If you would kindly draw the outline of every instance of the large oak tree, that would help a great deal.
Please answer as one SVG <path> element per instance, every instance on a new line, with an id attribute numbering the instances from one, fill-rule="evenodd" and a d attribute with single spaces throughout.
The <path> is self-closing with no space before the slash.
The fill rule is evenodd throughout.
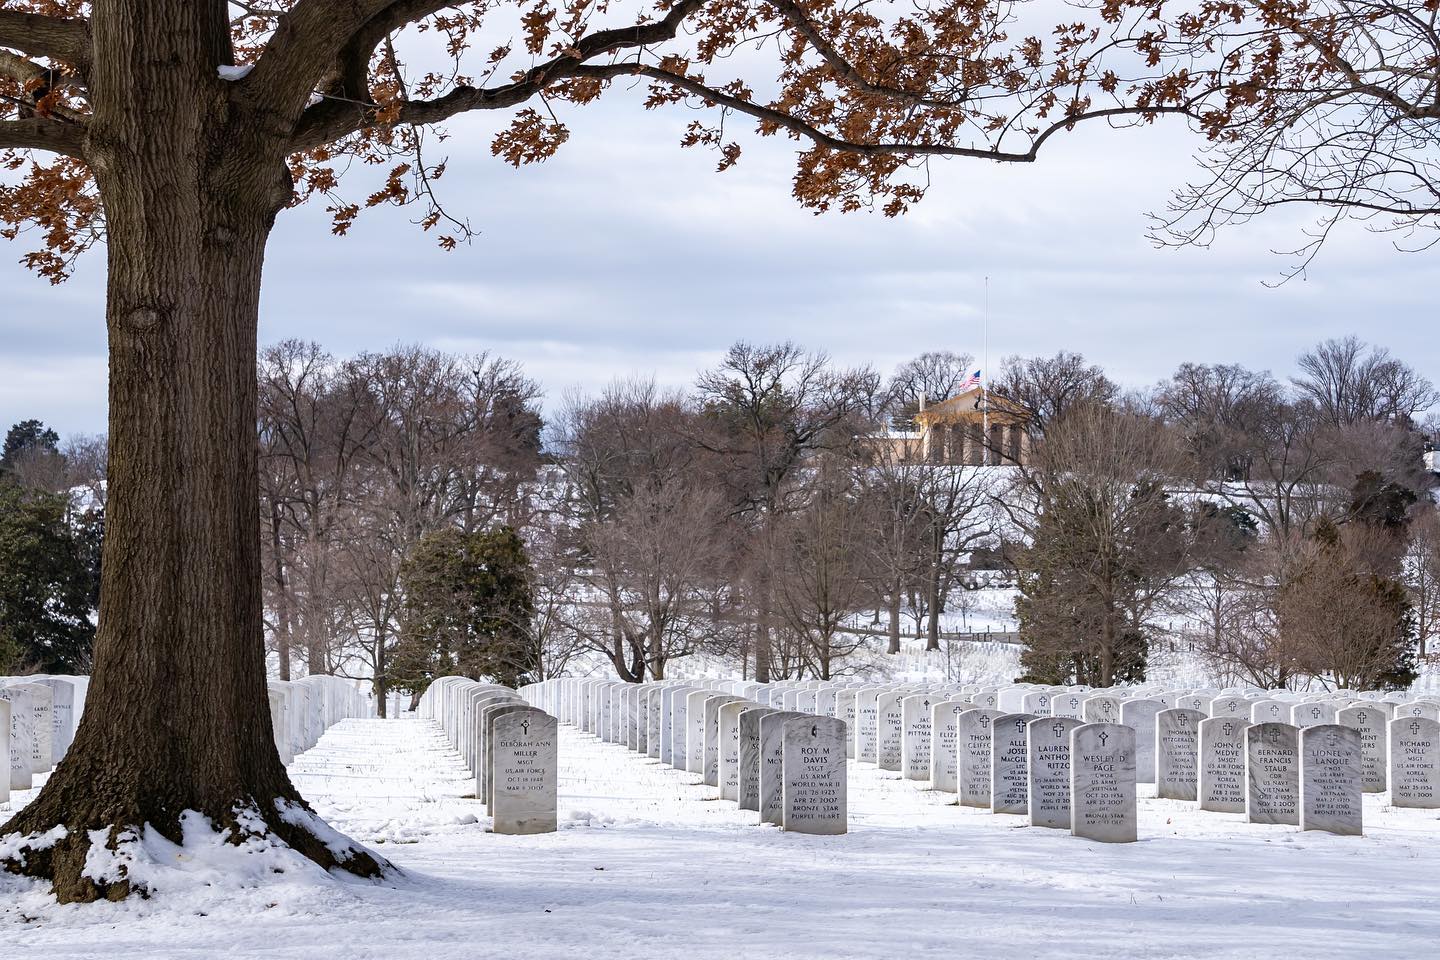
<path id="1" fill-rule="evenodd" d="M 0 0 L 0 155 L 11 176 L 0 192 L 5 234 L 34 231 L 29 265 L 58 281 L 84 249 L 102 239 L 107 251 L 111 489 L 91 706 L 67 760 L 2 834 L 38 837 L 8 867 L 52 879 L 61 900 L 126 895 L 129 882 L 86 878 L 83 863 L 93 836 L 114 844 L 140 823 L 177 838 L 182 810 L 201 811 L 221 830 L 268 829 L 319 862 L 374 876 L 383 866 L 365 852 L 321 843 L 270 742 L 263 657 L 255 427 L 257 311 L 266 240 L 278 213 L 294 202 L 324 197 L 342 233 L 366 205 L 418 202 L 421 223 L 449 247 L 466 230 L 436 200 L 435 125 L 469 110 L 515 110 L 513 122 L 493 143 L 494 153 L 515 164 L 544 159 L 569 135 L 554 108 L 593 101 L 615 85 L 648 84 L 648 106 L 703 106 L 684 142 L 717 150 L 723 169 L 740 154 L 723 121 L 737 114 L 801 142 L 793 193 L 813 209 L 880 207 L 893 216 L 923 195 L 928 159 L 947 155 L 1029 163 L 1052 136 L 1082 121 L 1148 121 L 1161 112 L 1189 114 L 1234 163 L 1217 167 L 1217 183 L 1261 185 L 1238 194 L 1197 189 L 1187 202 L 1202 215 L 1199 231 L 1276 199 L 1361 203 L 1420 221 L 1437 208 L 1411 163 L 1389 185 L 1368 165 L 1339 193 L 1349 148 L 1382 165 L 1434 130 L 1434 5 L 1254 0 L 1167 5 L 1163 0 L 1116 0 L 1048 26 L 1044 7 L 987 0 L 863 3 L 838 0 L 470 0 L 93 0 Z M 1383 139 L 1374 150 L 1335 138 L 1279 179 L 1269 173 L 1310 136 L 1266 138 L 1271 130 L 1300 131 L 1306 122 L 1368 127 Z M 389 171 L 379 189 L 358 203 L 341 196 L 340 174 L 352 159 Z M 1371 52 L 1373 37 L 1404 35 L 1393 57 Z"/>

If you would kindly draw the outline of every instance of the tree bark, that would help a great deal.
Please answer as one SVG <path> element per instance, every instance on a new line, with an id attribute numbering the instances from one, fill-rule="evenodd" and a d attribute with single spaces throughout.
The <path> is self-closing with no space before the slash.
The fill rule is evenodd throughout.
<path id="1" fill-rule="evenodd" d="M 291 610 L 288 581 L 285 570 L 282 529 L 278 506 L 271 502 L 271 529 L 274 576 L 276 584 L 276 624 L 277 656 L 280 681 L 291 681 Z"/>
<path id="2" fill-rule="evenodd" d="M 888 598 L 888 638 L 887 653 L 892 655 L 900 653 L 900 626 L 901 586 L 896 580 Z"/>
<path id="3" fill-rule="evenodd" d="M 931 651 L 940 650 L 939 635 L 939 630 L 941 607 L 940 573 L 937 564 L 932 568 L 930 577 L 928 582 L 926 640 L 925 651 Z"/>
<path id="4" fill-rule="evenodd" d="M 6 869 L 51 880 L 60 902 L 120 899 L 133 891 L 129 879 L 96 880 L 83 874 L 92 831 L 102 831 L 113 848 L 146 825 L 180 843 L 180 815 L 195 810 L 237 842 L 254 833 L 255 817 L 298 852 L 323 865 L 376 877 L 384 864 L 358 847 L 332 852 L 293 811 L 305 807 L 278 757 L 269 716 L 263 638 L 256 423 L 256 344 L 263 251 L 274 217 L 291 195 L 282 142 L 266 143 L 263 124 L 234 107 L 214 65 L 230 61 L 225 3 L 212 0 L 155 0 L 144 4 L 97 1 L 94 6 L 93 111 L 86 151 L 106 210 L 108 269 L 106 320 L 109 339 L 110 481 L 94 671 L 86 711 L 71 750 L 35 800 L 0 830 L 32 838 L 62 826 L 65 836 L 52 846 L 25 843 Z"/>

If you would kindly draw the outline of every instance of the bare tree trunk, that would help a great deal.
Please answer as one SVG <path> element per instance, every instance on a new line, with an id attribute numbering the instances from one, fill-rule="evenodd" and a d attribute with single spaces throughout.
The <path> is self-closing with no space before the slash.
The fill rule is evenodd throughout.
<path id="1" fill-rule="evenodd" d="M 901 586 L 898 580 L 893 583 L 893 588 L 888 597 L 888 638 L 887 653 L 892 655 L 900 653 L 900 624 Z"/>
<path id="2" fill-rule="evenodd" d="M 1113 604 L 1107 600 L 1104 607 L 1099 673 L 1099 686 L 1108 687 L 1113 686 L 1115 670 L 1116 636 L 1115 622 L 1116 616 Z"/>
<path id="3" fill-rule="evenodd" d="M 276 641 L 279 676 L 280 681 L 291 681 L 291 612 L 288 581 L 286 576 L 284 560 L 282 525 L 277 505 L 271 503 L 271 529 L 274 576 L 276 584 Z"/>
<path id="4" fill-rule="evenodd" d="M 940 649 L 939 638 L 939 627 L 941 607 L 940 572 L 937 561 L 932 567 L 927 585 L 928 590 L 927 603 L 928 608 L 927 617 L 926 651 L 935 651 Z"/>
<path id="5" fill-rule="evenodd" d="M 106 322 L 109 339 L 110 481 L 94 674 L 83 719 L 71 750 L 35 800 L 1 829 L 0 834 L 38 835 L 63 826 L 66 834 L 50 847 L 21 849 L 6 868 L 50 880 L 60 902 L 125 897 L 131 880 L 95 881 L 84 873 L 93 830 L 116 846 L 125 830 L 149 826 L 178 844 L 181 813 L 194 810 L 243 837 L 259 822 L 308 858 L 373 877 L 383 866 L 360 849 L 333 850 L 276 806 L 304 806 L 277 754 L 268 708 L 261 596 L 256 419 L 256 340 L 263 251 L 274 217 L 291 195 L 282 146 L 258 140 L 266 125 L 215 107 L 226 95 L 213 65 L 229 61 L 226 5 L 212 0 L 157 0 L 144 4 L 95 3 L 93 18 L 95 60 L 91 75 L 94 107 L 88 147 L 106 213 L 108 268 Z"/>
<path id="6" fill-rule="evenodd" d="M 772 647 L 770 629 L 771 605 L 771 592 L 767 577 L 762 574 L 756 590 L 757 604 L 757 612 L 754 655 L 755 667 L 754 680 L 758 683 L 767 683 L 771 681 L 771 659 Z"/>
<path id="7" fill-rule="evenodd" d="M 385 643 L 386 634 L 383 628 L 377 625 L 375 642 L 373 690 L 378 702 L 378 716 L 383 719 L 388 717 L 388 685 L 386 647 Z"/>

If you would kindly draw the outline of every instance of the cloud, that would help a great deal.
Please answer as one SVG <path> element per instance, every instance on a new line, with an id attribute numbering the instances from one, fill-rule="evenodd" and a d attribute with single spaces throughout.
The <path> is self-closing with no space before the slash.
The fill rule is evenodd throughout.
<path id="1" fill-rule="evenodd" d="M 1038 164 L 1009 166 L 956 160 L 930 165 L 930 196 L 906 217 L 813 215 L 789 198 L 794 143 L 745 136 L 740 166 L 716 175 L 714 155 L 676 146 L 690 112 L 640 110 L 638 94 L 622 92 L 563 116 L 573 136 L 553 161 L 516 171 L 489 156 L 489 139 L 504 117 L 465 118 L 440 148 L 451 158 L 441 195 L 481 231 L 473 243 L 447 255 L 411 222 L 410 210 L 380 209 L 365 215 L 347 238 L 333 238 L 319 206 L 284 213 L 271 241 L 262 302 L 261 342 L 292 336 L 314 339 L 340 355 L 416 341 L 468 352 L 485 349 L 520 360 L 555 404 L 567 388 L 596 389 L 617 376 L 652 372 L 665 384 L 687 385 L 734 340 L 796 340 L 848 364 L 870 363 L 884 371 L 924 349 L 950 349 L 980 354 L 986 277 L 989 281 L 990 357 L 1077 350 L 1133 386 L 1154 382 L 1184 360 L 1240 362 L 1286 374 L 1298 352 L 1322 338 L 1357 331 L 1440 380 L 1440 340 L 1430 333 L 1440 270 L 1432 257 L 1396 253 L 1388 240 L 1353 228 L 1338 235 L 1306 279 L 1268 290 L 1289 262 L 1269 251 L 1296 245 L 1307 214 L 1264 220 L 1222 235 L 1213 250 L 1156 250 L 1144 239 L 1145 219 L 1192 170 L 1193 137 L 1176 123 L 1126 131 L 1084 130 L 1053 140 Z M 103 256 L 91 256 L 77 279 L 56 291 L 11 264 L 21 251 L 12 245 L 0 261 L 0 425 L 38 416 L 65 431 L 104 429 Z"/>

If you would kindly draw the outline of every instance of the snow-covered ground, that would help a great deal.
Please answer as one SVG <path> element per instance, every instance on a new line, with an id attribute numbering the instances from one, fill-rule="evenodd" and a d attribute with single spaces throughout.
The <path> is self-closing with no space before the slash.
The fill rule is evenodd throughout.
<path id="1" fill-rule="evenodd" d="M 1367 796 L 1365 838 L 1344 838 L 1243 823 L 1239 816 L 1198 813 L 1190 803 L 1141 799 L 1138 844 L 1106 846 L 1027 826 L 1022 818 L 947 806 L 943 796 L 865 765 L 851 765 L 849 836 L 801 836 L 762 826 L 686 774 L 562 727 L 559 833 L 528 837 L 493 835 L 457 755 L 428 720 L 346 720 L 296 761 L 291 774 L 322 815 L 402 868 L 403 875 L 385 884 L 332 880 L 273 851 L 247 855 L 211 847 L 155 848 L 160 897 L 114 905 L 56 906 L 39 884 L 0 878 L 0 957 L 126 957 L 424 958 L 724 958 L 749 957 L 1122 958 L 1429 957 L 1440 933 L 1440 822 L 1432 811 L 1394 810 Z"/>

